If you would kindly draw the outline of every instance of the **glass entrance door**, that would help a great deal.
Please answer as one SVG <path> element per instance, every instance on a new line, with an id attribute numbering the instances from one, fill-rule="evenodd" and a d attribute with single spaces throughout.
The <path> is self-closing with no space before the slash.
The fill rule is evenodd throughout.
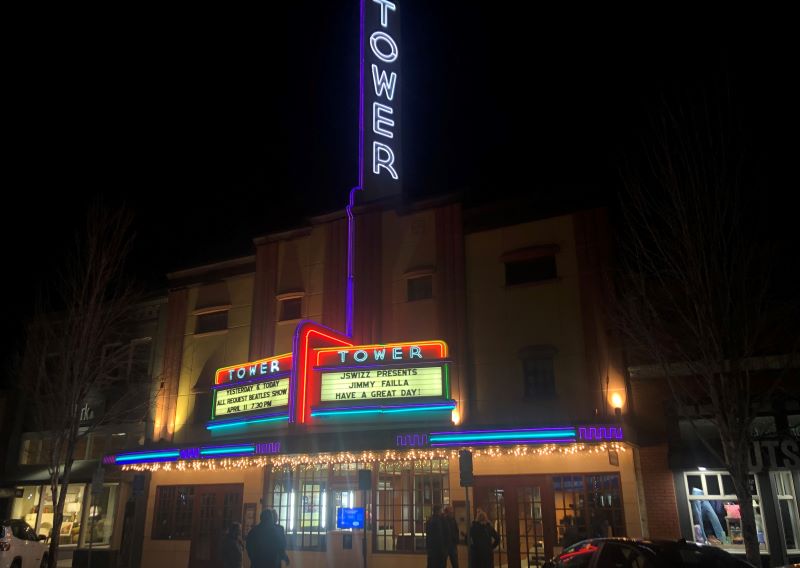
<path id="1" fill-rule="evenodd" d="M 555 536 L 555 516 L 552 504 L 552 495 L 548 500 L 549 489 L 543 476 L 488 476 L 475 478 L 475 498 L 476 506 L 482 509 L 488 514 L 491 523 L 500 536 L 500 545 L 494 551 L 494 568 L 541 568 L 546 560 L 552 556 L 552 549 Z"/>
<path id="2" fill-rule="evenodd" d="M 243 486 L 236 484 L 229 485 L 201 485 L 195 486 L 194 509 L 191 538 L 190 559 L 189 565 L 194 568 L 214 568 L 222 565 L 222 561 L 219 555 L 219 546 L 222 536 L 229 529 L 231 522 L 241 522 Z"/>

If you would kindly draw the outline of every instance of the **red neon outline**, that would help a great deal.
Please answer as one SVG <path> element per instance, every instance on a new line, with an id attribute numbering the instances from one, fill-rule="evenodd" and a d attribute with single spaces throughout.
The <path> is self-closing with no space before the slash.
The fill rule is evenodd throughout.
<path id="1" fill-rule="evenodd" d="M 440 358 L 447 358 L 448 348 L 446 343 L 442 340 L 426 340 L 424 341 L 395 342 L 384 344 L 373 344 L 352 346 L 348 349 L 351 351 L 355 350 L 381 348 L 387 348 L 401 346 L 419 346 L 438 345 L 440 348 Z M 319 361 L 321 353 L 340 351 L 342 349 L 334 348 L 316 348 L 317 356 L 316 364 L 319 366 Z"/>
<path id="2" fill-rule="evenodd" d="M 352 347 L 352 342 L 331 336 L 309 325 L 308 329 L 303 331 L 303 335 L 300 342 L 300 351 L 304 353 L 302 368 L 297 370 L 302 374 L 302 381 L 298 375 L 298 390 L 302 389 L 302 396 L 298 391 L 298 398 L 302 403 L 298 417 L 298 423 L 306 423 L 307 396 L 308 386 L 308 374 L 309 370 L 308 363 L 309 341 L 311 334 L 315 333 L 330 340 L 335 343 L 339 343 L 344 346 L 348 347 Z"/>
<path id="3" fill-rule="evenodd" d="M 293 353 L 289 352 L 281 355 L 259 359 L 255 361 L 237 364 L 232 365 L 217 369 L 215 372 L 215 385 L 224 384 L 218 380 L 221 373 L 233 369 L 259 364 L 266 361 L 270 362 L 276 360 L 281 361 L 288 358 L 289 361 L 293 361 Z M 291 365 L 287 368 L 281 368 L 280 372 L 291 371 L 292 367 Z"/>

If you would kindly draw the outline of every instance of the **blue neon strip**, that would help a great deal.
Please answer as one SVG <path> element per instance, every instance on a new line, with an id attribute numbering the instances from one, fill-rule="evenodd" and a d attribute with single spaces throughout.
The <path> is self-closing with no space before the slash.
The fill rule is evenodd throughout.
<path id="1" fill-rule="evenodd" d="M 558 439 L 560 440 L 568 438 L 575 439 L 576 435 L 575 430 L 566 430 L 562 431 L 522 431 L 502 433 L 495 432 L 477 433 L 454 433 L 445 435 L 439 434 L 430 434 L 430 442 L 465 442 L 487 440 L 495 440 L 499 441 L 512 439 L 517 440 Z"/>
<path id="2" fill-rule="evenodd" d="M 431 442 L 430 447 L 456 447 L 468 445 L 468 446 L 491 445 L 527 444 L 534 442 L 538 444 L 563 444 L 576 442 L 572 439 L 538 439 L 534 440 L 528 439 L 506 439 L 502 440 L 476 441 L 475 440 L 456 442 Z"/>
<path id="3" fill-rule="evenodd" d="M 255 448 L 252 444 L 248 446 L 234 446 L 211 448 L 200 448 L 200 456 L 220 455 L 237 454 L 255 454 Z"/>
<path id="4" fill-rule="evenodd" d="M 118 455 L 116 457 L 116 463 L 131 461 L 167 460 L 172 459 L 177 459 L 180 455 L 179 451 L 164 451 L 162 452 L 153 452 L 132 454 Z"/>
<path id="5" fill-rule="evenodd" d="M 230 422 L 220 423 L 213 423 L 207 424 L 206 429 L 211 430 L 240 426 L 252 424 L 271 422 L 283 420 L 288 420 L 288 415 L 284 414 L 284 415 L 250 419 L 244 419 Z"/>

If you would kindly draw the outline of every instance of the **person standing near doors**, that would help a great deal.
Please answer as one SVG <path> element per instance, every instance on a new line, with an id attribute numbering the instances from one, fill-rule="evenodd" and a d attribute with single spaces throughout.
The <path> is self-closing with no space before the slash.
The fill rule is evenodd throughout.
<path id="1" fill-rule="evenodd" d="M 470 553 L 472 557 L 472 568 L 493 568 L 493 550 L 498 546 L 500 541 L 498 533 L 490 523 L 487 514 L 483 511 L 479 509 L 475 520 L 470 529 Z"/>
<path id="2" fill-rule="evenodd" d="M 450 505 L 446 505 L 443 510 L 444 514 L 443 520 L 444 524 L 446 544 L 446 552 L 445 567 L 447 559 L 449 559 L 451 568 L 459 568 L 458 557 L 458 546 L 460 538 L 458 525 L 454 515 L 453 507 Z"/>
<path id="3" fill-rule="evenodd" d="M 433 505 L 432 515 L 426 524 L 426 538 L 427 568 L 445 568 L 446 564 L 447 550 L 447 539 L 444 518 L 441 512 L 441 505 Z"/>
<path id="4" fill-rule="evenodd" d="M 276 527 L 272 510 L 266 509 L 260 514 L 260 523 L 251 530 L 247 537 L 246 547 L 252 568 L 281 568 L 281 561 L 285 552 L 285 536 L 282 540 L 282 534 Z"/>
<path id="5" fill-rule="evenodd" d="M 243 552 L 243 545 L 241 537 L 241 528 L 239 523 L 232 523 L 222 540 L 220 552 L 221 555 L 223 568 L 242 568 Z"/>

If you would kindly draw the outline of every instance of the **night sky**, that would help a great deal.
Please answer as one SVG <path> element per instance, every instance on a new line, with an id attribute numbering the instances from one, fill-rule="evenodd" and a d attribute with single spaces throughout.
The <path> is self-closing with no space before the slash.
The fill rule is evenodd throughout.
<path id="1" fill-rule="evenodd" d="M 152 286 L 162 286 L 167 271 L 250 252 L 253 236 L 297 226 L 307 216 L 342 208 L 357 177 L 358 2 L 341 1 L 270 4 L 267 14 L 117 14 L 98 27 L 93 19 L 25 24 L 25 38 L 11 54 L 7 136 L 4 239 L 10 299 L 3 331 L 17 336 L 36 287 L 48 282 L 88 203 L 100 197 L 109 204 L 125 203 L 137 213 L 137 247 L 131 260 L 131 271 Z M 405 190 L 409 199 L 458 191 L 473 204 L 500 193 L 569 206 L 613 204 L 624 164 L 637 164 L 650 124 L 666 104 L 716 104 L 725 97 L 742 120 L 755 165 L 754 189 L 775 219 L 776 230 L 790 235 L 797 182 L 790 169 L 797 161 L 796 33 L 790 33 L 788 15 L 743 13 L 703 18 L 694 12 L 634 13 L 579 13 L 578 5 L 561 15 L 545 14 L 534 3 L 398 1 L 404 16 L 401 44 L 403 93 L 402 124 Z"/>

